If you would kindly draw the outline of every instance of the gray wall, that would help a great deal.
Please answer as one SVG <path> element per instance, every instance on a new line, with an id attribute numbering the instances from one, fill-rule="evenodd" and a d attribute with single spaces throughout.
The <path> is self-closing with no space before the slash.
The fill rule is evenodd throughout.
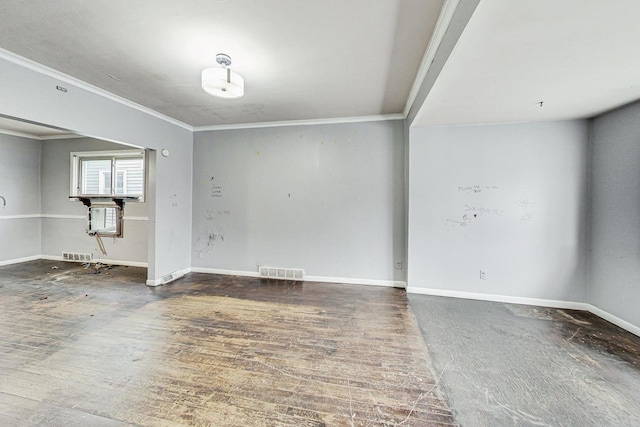
<path id="1" fill-rule="evenodd" d="M 588 125 L 586 121 L 544 123 L 422 128 L 412 128 L 410 139 L 409 244 L 408 287 L 416 292 L 425 287 L 447 293 L 477 293 L 537 299 L 586 302 L 588 155 Z"/>
<path id="2" fill-rule="evenodd" d="M 189 268 L 191 248 L 191 197 L 193 146 L 193 137 L 190 129 L 162 119 L 124 104 L 68 81 L 61 81 L 59 77 L 44 74 L 10 56 L 0 54 L 0 79 L 3 83 L 0 99 L 0 114 L 71 130 L 83 135 L 158 150 L 165 148 L 171 151 L 170 157 L 157 156 L 157 161 L 151 166 L 149 210 L 149 280 L 156 280 L 170 272 Z M 55 89 L 57 85 L 68 88 L 66 93 Z M 151 153 L 152 161 L 156 156 Z"/>
<path id="3" fill-rule="evenodd" d="M 88 236 L 85 230 L 87 209 L 80 201 L 69 201 L 70 185 L 70 153 L 78 151 L 104 151 L 130 149 L 121 145 L 89 138 L 74 138 L 61 140 L 48 140 L 42 142 L 42 159 L 41 163 L 42 193 L 42 255 L 60 256 L 63 251 L 70 252 L 93 253 L 95 259 L 143 263 L 147 263 L 148 229 L 146 220 L 127 220 L 126 218 L 145 218 L 148 214 L 147 203 L 125 203 L 125 224 L 124 239 L 102 238 L 107 254 L 106 256 L 101 253 L 94 237 Z"/>
<path id="4" fill-rule="evenodd" d="M 307 275 L 315 276 L 397 281 L 405 281 L 403 271 L 394 269 L 394 261 L 404 261 L 404 129 L 402 121 L 379 122 L 200 132 L 195 133 L 194 152 L 193 267 L 257 272 L 257 265 L 306 269 Z"/>
<path id="5" fill-rule="evenodd" d="M 39 255 L 41 250 L 40 229 L 41 224 L 40 215 L 41 210 L 40 187 L 40 141 L 8 135 L 0 133 L 0 195 L 6 199 L 6 206 L 0 198 L 0 263 Z M 17 216 L 24 216 L 24 218 L 14 218 Z"/>
<path id="6" fill-rule="evenodd" d="M 592 203 L 590 276 L 589 297 L 591 304 L 640 328 L 640 225 L 640 139 L 640 102 L 603 115 L 595 119 L 592 126 L 592 171 L 591 194 Z"/>

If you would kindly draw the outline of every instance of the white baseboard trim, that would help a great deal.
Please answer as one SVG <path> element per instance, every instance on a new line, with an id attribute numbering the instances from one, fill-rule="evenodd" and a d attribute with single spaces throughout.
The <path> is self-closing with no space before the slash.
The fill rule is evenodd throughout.
<path id="1" fill-rule="evenodd" d="M 304 276 L 303 280 L 310 282 L 336 283 L 341 284 L 353 284 L 357 285 L 380 286 L 385 287 L 406 288 L 406 282 L 399 281 L 383 280 L 368 279 L 352 278 L 334 277 L 314 276 Z"/>
<path id="2" fill-rule="evenodd" d="M 578 302 L 564 301 L 510 296 L 490 294 L 455 291 L 427 288 L 414 287 L 409 286 L 406 291 L 409 293 L 439 296 L 467 299 L 528 305 L 566 309 L 583 310 L 588 311 L 589 304 Z"/>
<path id="3" fill-rule="evenodd" d="M 406 283 L 399 281 L 378 280 L 336 277 L 312 276 L 304 276 L 302 281 L 311 282 L 336 283 L 341 284 L 351 284 L 392 287 L 401 288 L 406 288 Z M 210 268 L 192 267 L 191 272 L 197 273 L 214 274 L 238 276 L 246 277 L 261 278 L 259 272 L 253 272 L 233 270 L 218 269 Z"/>
<path id="4" fill-rule="evenodd" d="M 103 264 L 114 265 L 128 266 L 133 267 L 138 267 L 147 268 L 148 264 L 146 262 L 126 261 L 120 260 L 100 259 L 95 258 L 90 262 L 95 263 L 99 262 Z M 40 259 L 56 261 L 64 261 L 62 256 L 41 255 L 35 259 Z"/>
<path id="5" fill-rule="evenodd" d="M 253 277 L 255 278 L 260 277 L 258 272 L 252 272 L 232 270 L 219 269 L 209 268 L 195 267 L 191 267 L 190 271 L 196 273 L 215 274 L 226 275 L 248 277 Z"/>
<path id="6" fill-rule="evenodd" d="M 620 327 L 640 337 L 640 327 L 637 326 L 630 323 L 599 308 L 587 303 L 588 311 Z"/>
<path id="7" fill-rule="evenodd" d="M 93 262 L 99 262 L 105 264 L 113 265 L 117 265 L 133 267 L 147 268 L 149 263 L 145 262 L 127 261 L 118 260 L 100 259 L 95 259 L 94 257 Z"/>
<path id="8" fill-rule="evenodd" d="M 179 270 L 165 275 L 158 279 L 148 279 L 145 284 L 150 287 L 155 287 L 167 284 L 173 281 L 183 277 L 187 274 L 193 270 L 190 268 L 186 268 L 188 269 Z M 164 278 L 171 275 L 173 277 L 168 281 L 163 281 Z"/>
<path id="9" fill-rule="evenodd" d="M 162 285 L 162 283 L 161 279 L 154 279 L 156 280 L 147 279 L 145 283 L 147 287 L 148 286 L 151 287 L 156 287 Z"/>
<path id="10" fill-rule="evenodd" d="M 15 259 L 10 260 L 0 261 L 0 266 L 15 264 L 37 260 L 65 261 L 61 256 L 41 255 L 32 256 Z M 99 262 L 105 264 L 147 268 L 148 264 L 145 262 L 125 261 L 119 260 L 94 259 L 93 258 L 92 263 Z"/>
<path id="11" fill-rule="evenodd" d="M 36 256 L 32 256 L 15 259 L 9 260 L 0 261 L 0 266 L 10 265 L 15 264 L 32 261 L 36 260 L 41 259 L 41 255 L 34 255 Z"/>
<path id="12" fill-rule="evenodd" d="M 631 333 L 640 337 L 640 327 L 624 320 L 588 303 L 529 298 L 498 295 L 445 290 L 415 287 L 407 287 L 407 293 L 457 298 L 478 300 L 516 304 L 520 304 L 555 308 L 587 311 Z"/>

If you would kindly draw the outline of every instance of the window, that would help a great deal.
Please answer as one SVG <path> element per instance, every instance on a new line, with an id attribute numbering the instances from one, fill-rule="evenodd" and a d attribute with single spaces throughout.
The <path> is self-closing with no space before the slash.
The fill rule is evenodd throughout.
<path id="1" fill-rule="evenodd" d="M 71 198 L 116 198 L 120 197 L 136 201 L 144 201 L 145 191 L 145 152 L 141 150 L 124 150 L 120 151 L 100 152 L 79 152 L 71 153 Z"/>

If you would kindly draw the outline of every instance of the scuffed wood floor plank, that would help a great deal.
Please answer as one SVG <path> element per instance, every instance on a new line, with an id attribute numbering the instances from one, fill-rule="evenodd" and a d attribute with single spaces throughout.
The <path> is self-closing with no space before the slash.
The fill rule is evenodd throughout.
<path id="1" fill-rule="evenodd" d="M 266 281 L 256 279 L 195 274 L 158 289 L 144 287 L 144 269 L 117 267 L 94 274 L 76 264 L 37 261 L 0 268 L 0 425 L 71 425 L 83 423 L 99 425 L 292 426 L 374 425 L 387 426 L 455 425 L 451 411 L 438 386 L 423 339 L 403 291 L 397 289 L 317 283 Z"/>

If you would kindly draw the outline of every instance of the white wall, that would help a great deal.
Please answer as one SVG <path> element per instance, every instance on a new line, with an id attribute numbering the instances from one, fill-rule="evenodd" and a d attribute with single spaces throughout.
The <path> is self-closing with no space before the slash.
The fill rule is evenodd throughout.
<path id="1" fill-rule="evenodd" d="M 592 207 L 591 236 L 590 283 L 588 294 L 591 304 L 619 318 L 636 326 L 640 330 L 640 147 L 640 103 L 636 103 L 595 118 L 592 127 L 592 170 L 591 193 Z"/>
<path id="2" fill-rule="evenodd" d="M 62 251 L 69 252 L 92 253 L 95 259 L 131 263 L 147 263 L 148 231 L 147 220 L 137 220 L 148 216 L 147 203 L 125 203 L 125 225 L 123 238 L 102 238 L 107 253 L 106 257 L 100 252 L 96 239 L 86 234 L 86 218 L 87 208 L 80 201 L 69 201 L 70 185 L 70 153 L 78 151 L 104 151 L 129 149 L 129 147 L 90 138 L 74 138 L 70 139 L 48 140 L 42 142 L 41 178 L 42 198 L 42 255 L 60 256 Z"/>
<path id="3" fill-rule="evenodd" d="M 508 296 L 522 298 L 582 302 L 586 301 L 588 142 L 588 126 L 586 121 L 452 127 L 412 128 L 410 138 L 409 245 L 408 285 L 410 291 L 457 295 L 461 293 Z"/>
<path id="4" fill-rule="evenodd" d="M 193 137 L 190 129 L 119 102 L 63 77 L 52 71 L 45 74 L 27 63 L 2 52 L 0 56 L 0 80 L 2 84 L 2 95 L 0 99 L 0 115 L 23 119 L 71 130 L 83 135 L 158 150 L 165 148 L 171 151 L 170 157 L 155 156 L 152 152 L 151 183 L 149 205 L 149 244 L 148 248 L 149 268 L 148 278 L 154 282 L 165 274 L 190 267 L 191 230 L 191 189 L 193 149 Z M 66 92 L 56 90 L 57 85 L 67 88 Z"/>
<path id="5" fill-rule="evenodd" d="M 40 214 L 41 210 L 40 189 L 40 141 L 8 135 L 0 133 L 0 194 L 7 202 L 0 198 L 0 264 L 24 258 L 38 256 L 41 250 L 40 229 L 41 225 Z"/>
<path id="6" fill-rule="evenodd" d="M 333 277 L 393 281 L 404 281 L 404 271 L 394 269 L 394 261 L 404 261 L 404 130 L 402 121 L 379 122 L 200 132 L 195 133 L 194 154 L 193 267 L 256 272 L 256 264 L 279 267 L 303 268 L 309 276 Z"/>

